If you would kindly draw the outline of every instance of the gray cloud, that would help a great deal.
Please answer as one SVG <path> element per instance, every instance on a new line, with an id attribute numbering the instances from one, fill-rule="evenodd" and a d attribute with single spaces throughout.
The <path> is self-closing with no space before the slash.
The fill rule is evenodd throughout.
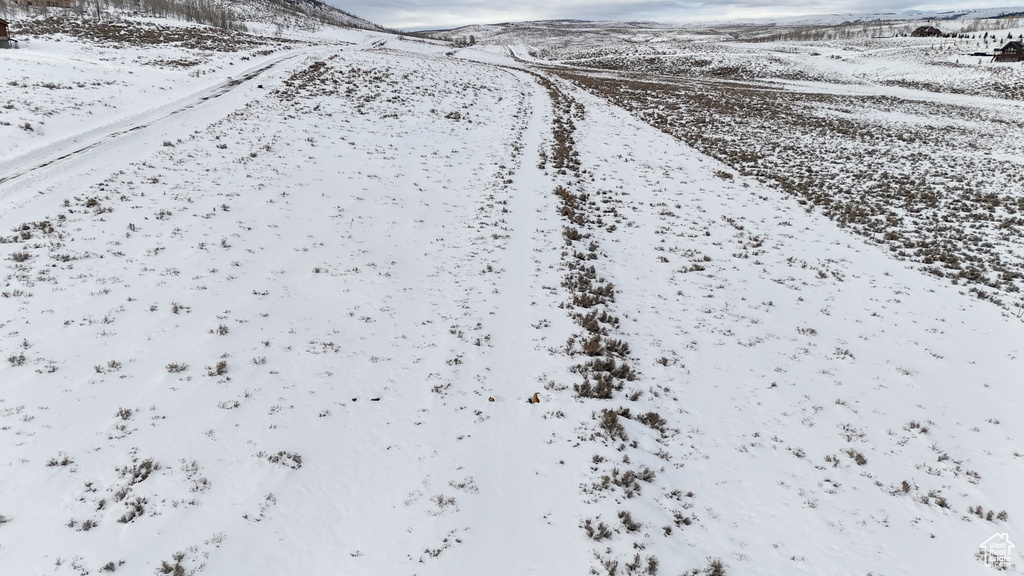
<path id="1" fill-rule="evenodd" d="M 483 0 L 387 0 L 371 2 L 367 0 L 325 0 L 330 4 L 382 25 L 399 29 L 447 28 L 464 25 L 551 19 L 611 20 L 645 20 L 669 23 L 681 23 L 715 19 L 757 18 L 815 14 L 861 14 L 910 10 L 952 10 L 988 7 L 1000 5 L 982 1 L 953 3 L 949 0 L 920 0 L 856 0 L 850 1 L 816 0 L 732 0 L 709 2 L 662 0 L 563 0 L 556 1 L 524 0 L 497 3 Z"/>

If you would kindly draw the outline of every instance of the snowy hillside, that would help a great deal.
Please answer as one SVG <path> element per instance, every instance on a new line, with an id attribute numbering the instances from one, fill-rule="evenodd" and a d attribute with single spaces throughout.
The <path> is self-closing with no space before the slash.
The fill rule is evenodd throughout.
<path id="1" fill-rule="evenodd" d="M 791 190 L 733 158 L 648 112 L 672 112 L 660 90 L 643 101 L 601 88 L 621 67 L 572 64 L 561 46 L 466 47 L 327 26 L 305 41 L 242 36 L 221 48 L 79 41 L 63 34 L 39 34 L 19 50 L 2 51 L 8 92 L 0 98 L 0 311 L 0 573 L 7 574 L 864 574 L 988 574 L 979 545 L 997 533 L 1020 539 L 1024 328 L 1009 277 L 999 303 L 970 291 L 968 280 L 936 274 Z M 858 51 L 855 64 L 812 48 L 786 56 L 818 65 L 813 79 L 774 78 L 776 93 L 841 92 L 875 66 L 902 81 L 890 51 Z M 1019 121 L 993 98 L 978 104 L 962 90 L 944 94 L 901 84 L 889 100 L 943 99 L 965 137 Z M 906 105 L 884 117 L 872 99 L 871 122 L 917 122 L 921 110 Z M 756 44 L 743 55 L 778 63 L 780 44 Z M 982 179 L 968 161 L 948 166 L 948 181 Z M 1024 254 L 1010 238 L 997 246 L 1009 268 Z M 807 156 L 813 174 L 834 168 L 834 156 Z M 1020 573 L 1024 558 L 1015 550 L 1005 571 Z M 1011 201 L 992 209 L 1005 222 Z M 864 80 L 864 91 L 891 88 Z"/>

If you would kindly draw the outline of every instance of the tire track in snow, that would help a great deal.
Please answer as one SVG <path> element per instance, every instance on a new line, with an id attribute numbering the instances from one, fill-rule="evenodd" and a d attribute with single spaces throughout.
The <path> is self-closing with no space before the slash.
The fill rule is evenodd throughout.
<path id="1" fill-rule="evenodd" d="M 500 304 L 489 321 L 496 328 L 494 343 L 498 352 L 488 367 L 499 383 L 494 390 L 497 402 L 487 413 L 491 421 L 474 436 L 474 442 L 460 446 L 464 462 L 492 461 L 486 469 L 473 469 L 473 477 L 490 500 L 467 512 L 496 520 L 476 525 L 469 537 L 488 546 L 487 556 L 468 559 L 467 573 L 494 571 L 493 566 L 514 566 L 518 573 L 582 574 L 589 560 L 589 550 L 578 546 L 566 551 L 565 535 L 576 535 L 579 471 L 586 466 L 583 451 L 565 454 L 563 445 L 575 441 L 565 423 L 548 414 L 566 406 L 566 399 L 547 392 L 537 377 L 540 367 L 560 364 L 537 356 L 549 354 L 539 342 L 539 329 L 530 322 L 559 312 L 556 301 L 565 295 L 548 295 L 542 286 L 558 284 L 561 272 L 546 266 L 554 257 L 536 260 L 537 255 L 558 246 L 561 223 L 552 189 L 556 183 L 537 163 L 537 152 L 547 146 L 553 114 L 548 94 L 529 72 L 512 67 L 495 66 L 523 86 L 525 96 L 519 107 L 523 131 L 517 137 L 519 156 L 507 159 L 507 211 L 500 214 L 506 225 L 509 242 L 498 257 Z M 530 405 L 525 401 L 535 392 L 541 393 L 541 405 Z M 565 329 L 572 323 L 555 321 Z M 512 546 L 491 543 L 516 543 Z M 523 549 L 532 551 L 524 557 Z"/>
<path id="2" fill-rule="evenodd" d="M 158 114 L 134 123 L 125 128 L 117 128 L 102 135 L 96 140 L 69 150 L 58 151 L 56 156 L 51 156 L 41 161 L 32 162 L 29 166 L 24 166 L 0 175 L 0 186 L 4 184 L 78 156 L 126 135 L 152 126 L 205 103 L 219 98 L 231 92 L 243 84 L 256 78 L 279 65 L 309 53 L 313 49 L 304 49 L 270 61 L 246 72 L 240 78 L 230 78 L 224 82 L 190 97 L 183 103 L 171 104 L 172 109 L 164 112 L 163 107 L 149 111 Z M 110 127 L 100 127 L 100 131 L 107 131 Z M 73 136 L 68 139 L 77 138 Z"/>

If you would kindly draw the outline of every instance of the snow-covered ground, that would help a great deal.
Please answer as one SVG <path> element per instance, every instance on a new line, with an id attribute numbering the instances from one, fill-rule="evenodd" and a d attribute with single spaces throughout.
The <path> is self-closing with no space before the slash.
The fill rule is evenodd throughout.
<path id="1" fill-rule="evenodd" d="M 0 260 L 4 269 L 0 305 L 0 574 L 168 573 L 247 574 L 647 574 L 712 573 L 719 560 L 726 574 L 985 574 L 978 546 L 995 533 L 1020 538 L 1024 390 L 1020 390 L 1024 327 L 1018 316 L 900 261 L 773 188 L 746 177 L 574 85 L 514 60 L 495 47 L 461 48 L 352 30 L 334 39 L 245 52 L 203 53 L 203 64 L 165 68 L 137 64 L 190 57 L 187 48 L 101 48 L 45 38 L 4 54 L 24 96 L 7 95 L 0 162 Z M 580 362 L 599 357 L 579 319 L 588 312 L 606 313 L 600 342 L 634 370 L 608 400 L 578 396 Z M 574 293 L 575 273 L 590 274 L 612 297 L 582 309 Z"/>

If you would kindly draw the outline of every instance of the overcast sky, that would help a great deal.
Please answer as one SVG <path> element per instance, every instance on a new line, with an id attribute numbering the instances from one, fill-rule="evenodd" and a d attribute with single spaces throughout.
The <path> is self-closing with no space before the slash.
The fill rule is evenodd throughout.
<path id="1" fill-rule="evenodd" d="M 514 0 L 499 2 L 484 0 L 325 0 L 330 4 L 378 24 L 397 29 L 451 28 L 463 25 L 553 19 L 610 20 L 645 20 L 673 23 L 744 18 L 778 17 L 794 15 L 841 13 L 853 14 L 915 10 L 948 10 L 1009 5 L 1013 2 L 1000 2 L 935 0 L 931 1 L 897 0 L 728 0 L 717 2 L 658 0 Z"/>

